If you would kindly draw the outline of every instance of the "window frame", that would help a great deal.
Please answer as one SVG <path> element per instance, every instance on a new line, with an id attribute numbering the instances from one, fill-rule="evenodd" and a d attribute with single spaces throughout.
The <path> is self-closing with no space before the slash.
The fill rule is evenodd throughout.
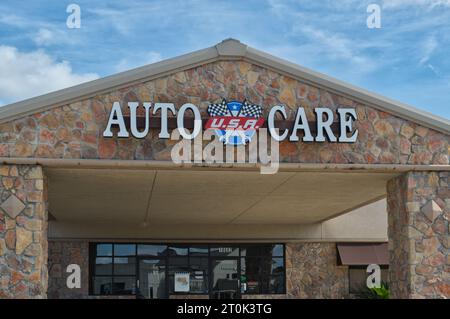
<path id="1" fill-rule="evenodd" d="M 247 258 L 254 259 L 266 259 L 272 260 L 275 258 L 282 259 L 283 265 L 283 271 L 277 275 L 271 274 L 273 273 L 267 274 L 257 274 L 259 284 L 265 282 L 265 280 L 269 280 L 268 282 L 270 285 L 270 280 L 281 275 L 283 279 L 283 287 L 282 292 L 274 292 L 266 293 L 262 292 L 263 287 L 262 284 L 259 288 L 259 292 L 246 292 L 241 295 L 281 295 L 286 294 L 286 253 L 285 244 L 276 243 L 266 244 L 267 245 L 282 245 L 282 256 L 278 255 L 265 256 L 261 254 L 252 256 L 242 256 L 242 247 L 255 246 L 264 246 L 264 244 L 239 244 L 239 263 L 240 273 L 242 276 L 242 261 Z"/>
<path id="2" fill-rule="evenodd" d="M 135 289 L 136 289 L 138 265 L 137 262 L 137 244 L 132 243 L 110 242 L 89 242 L 89 256 L 88 260 L 89 262 L 89 295 L 96 296 L 129 296 L 136 295 Z M 134 277 L 134 288 L 132 288 L 130 293 L 124 294 L 125 293 L 117 294 L 112 293 L 108 294 L 95 293 L 94 280 L 96 277 L 111 278 L 111 290 L 113 293 L 114 281 L 114 277 L 121 278 L 127 278 Z M 134 275 L 115 275 L 115 258 L 135 258 L 135 268 Z M 110 275 L 96 275 L 96 258 L 111 258 L 112 262 L 112 270 Z M 135 255 L 121 255 L 115 256 L 115 246 L 120 244 L 134 245 Z M 97 245 L 101 245 L 103 244 L 112 245 L 112 251 L 110 256 L 104 255 L 97 255 L 97 250 L 96 252 Z"/>

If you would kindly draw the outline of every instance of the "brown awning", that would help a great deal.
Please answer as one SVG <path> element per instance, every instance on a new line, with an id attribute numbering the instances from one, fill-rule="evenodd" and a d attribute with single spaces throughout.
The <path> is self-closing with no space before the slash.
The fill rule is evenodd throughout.
<path id="1" fill-rule="evenodd" d="M 388 247 L 387 243 L 342 243 L 337 245 L 338 252 L 341 264 L 344 265 L 367 265 L 372 264 L 385 265 L 389 265 Z"/>

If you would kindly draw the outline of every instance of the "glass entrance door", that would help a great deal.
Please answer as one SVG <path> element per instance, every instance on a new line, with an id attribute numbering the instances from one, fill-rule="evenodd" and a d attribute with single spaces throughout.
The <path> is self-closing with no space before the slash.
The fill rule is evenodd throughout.
<path id="1" fill-rule="evenodd" d="M 165 259 L 153 259 L 141 258 L 139 261 L 139 267 L 138 274 L 139 272 L 138 283 L 138 298 L 153 299 L 160 299 L 168 297 L 167 293 L 166 272 L 166 263 Z"/>
<path id="2" fill-rule="evenodd" d="M 211 298 L 216 299 L 236 299 L 240 298 L 239 264 L 237 258 L 229 258 L 225 259 L 215 258 L 211 260 Z"/>

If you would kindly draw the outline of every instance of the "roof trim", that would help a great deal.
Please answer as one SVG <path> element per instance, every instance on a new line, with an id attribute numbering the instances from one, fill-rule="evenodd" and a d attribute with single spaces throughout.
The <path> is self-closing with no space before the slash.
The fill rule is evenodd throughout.
<path id="1" fill-rule="evenodd" d="M 344 96 L 369 106 L 392 114 L 446 134 L 450 134 L 450 121 L 430 113 L 352 85 L 320 73 L 252 48 L 234 39 L 226 39 L 215 46 L 190 53 L 95 80 L 25 100 L 0 107 L 0 123 L 16 119 L 31 114 L 44 111 L 60 105 L 71 103 L 77 100 L 88 98 L 116 89 L 143 82 L 208 63 L 221 60 L 244 60 L 276 71 Z"/>

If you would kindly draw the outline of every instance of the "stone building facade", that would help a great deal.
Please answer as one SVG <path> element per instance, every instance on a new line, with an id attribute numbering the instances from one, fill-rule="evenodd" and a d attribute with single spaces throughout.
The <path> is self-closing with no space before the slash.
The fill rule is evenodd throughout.
<path id="1" fill-rule="evenodd" d="M 394 295 L 403 298 L 423 298 L 428 297 L 437 298 L 448 297 L 450 290 L 449 278 L 450 272 L 449 264 L 450 242 L 449 230 L 450 210 L 450 190 L 449 186 L 450 176 L 449 172 L 410 172 L 388 182 L 388 206 L 390 249 L 390 264 L 394 266 L 390 274 L 392 283 L 391 288 Z M 442 277 L 435 275 L 442 273 Z"/>
<path id="2" fill-rule="evenodd" d="M 0 163 L 0 202 L 0 298 L 41 298 L 86 297 L 86 290 L 74 293 L 64 289 L 64 266 L 73 260 L 87 268 L 87 239 L 54 241 L 47 247 L 48 212 L 52 212 L 52 203 L 47 201 L 46 169 L 68 166 L 73 167 L 99 165 L 135 165 L 130 163 L 170 162 L 174 141 L 159 138 L 155 129 L 143 139 L 102 137 L 113 103 L 119 101 L 126 115 L 128 102 L 170 102 L 179 107 L 185 103 L 192 103 L 198 106 L 203 117 L 207 117 L 207 106 L 224 98 L 241 101 L 247 99 L 262 106 L 286 105 L 288 120 L 294 120 L 296 107 L 303 107 L 308 118 L 314 118 L 314 108 L 321 106 L 335 111 L 339 106 L 354 109 L 357 115 L 355 126 L 359 133 L 356 143 L 312 143 L 283 141 L 280 145 L 280 162 L 295 165 L 305 170 L 333 169 L 340 173 L 353 170 L 398 174 L 386 184 L 389 220 L 390 276 L 393 298 L 446 298 L 450 297 L 449 256 L 449 171 L 450 127 L 448 121 L 436 119 L 358 90 L 252 49 L 234 40 L 228 40 L 212 48 L 151 67 L 78 87 L 61 94 L 50 95 L 2 108 L 0 112 Z M 312 298 L 345 298 L 347 269 L 335 265 L 336 252 L 332 243 L 287 243 L 287 297 Z M 262 116 L 267 116 L 268 106 Z"/>
<path id="3" fill-rule="evenodd" d="M 106 126 L 113 102 L 120 101 L 124 115 L 128 112 L 127 102 L 137 101 L 141 104 L 146 101 L 170 102 L 180 106 L 185 103 L 192 103 L 198 106 L 203 116 L 207 116 L 207 104 L 219 102 L 224 98 L 241 101 L 248 98 L 252 103 L 269 106 L 282 105 L 287 106 L 288 120 L 294 120 L 296 107 L 303 106 L 308 117 L 314 119 L 314 108 L 320 106 L 327 107 L 334 111 L 339 106 L 354 108 L 358 116 L 358 120 L 355 124 L 359 132 L 357 141 L 351 144 L 325 143 L 293 143 L 285 141 L 280 144 L 280 161 L 296 163 L 375 164 L 448 165 L 448 137 L 439 132 L 342 96 L 247 62 L 222 61 L 207 64 L 154 80 L 123 88 L 57 107 L 22 118 L 4 123 L 0 125 L 1 136 L 0 157 L 94 159 L 139 160 L 170 160 L 170 151 L 175 141 L 158 139 L 156 130 L 151 132 L 144 140 L 139 139 L 103 138 L 102 134 Z M 267 106 L 264 110 L 266 117 L 269 108 Z"/>
<path id="4" fill-rule="evenodd" d="M 0 208 L 0 298 L 37 298 L 46 297 L 48 276 L 47 267 L 47 201 L 45 191 L 45 180 L 41 166 L 17 165 L 0 165 L 0 197 L 1 201 Z"/>

